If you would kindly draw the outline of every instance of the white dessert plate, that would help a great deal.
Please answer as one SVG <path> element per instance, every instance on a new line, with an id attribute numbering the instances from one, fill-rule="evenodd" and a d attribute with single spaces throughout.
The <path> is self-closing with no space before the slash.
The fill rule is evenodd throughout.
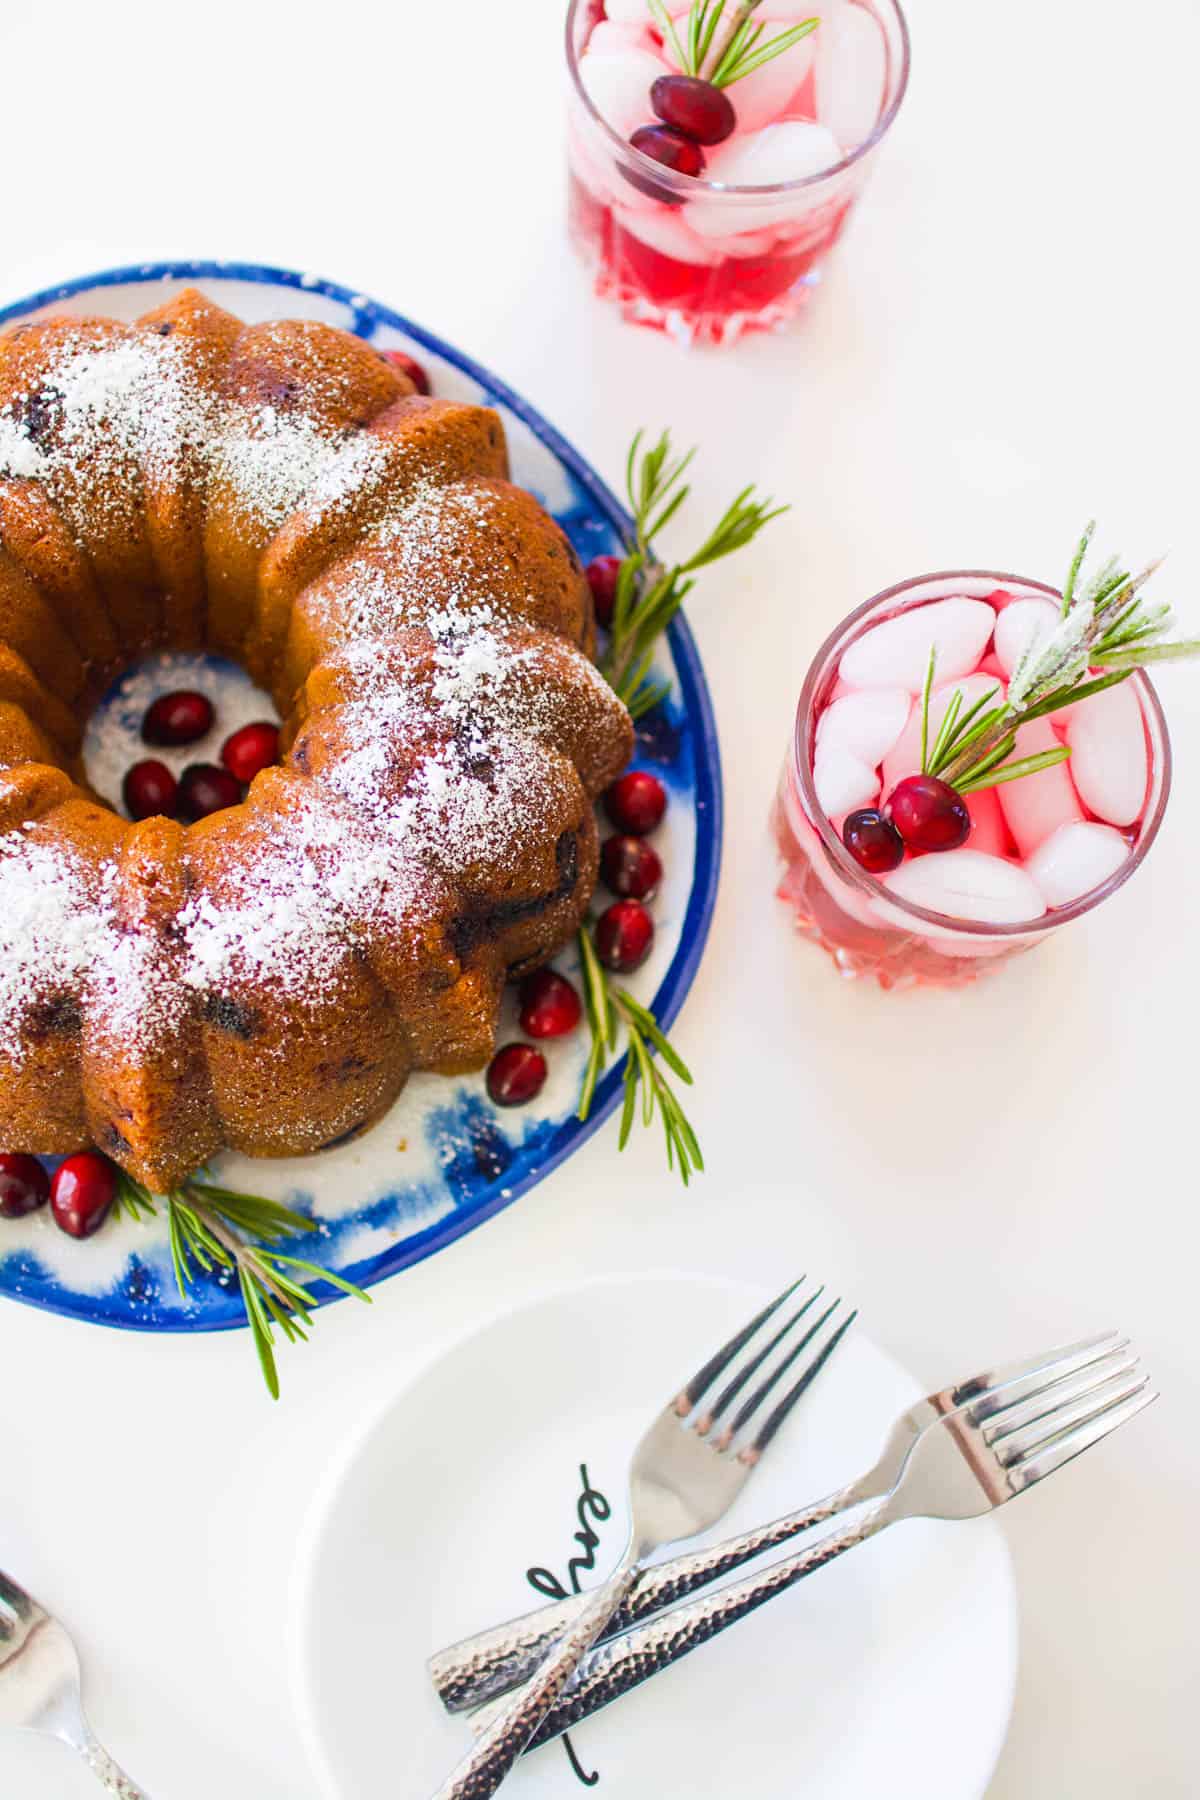
<path id="1" fill-rule="evenodd" d="M 609 1278 L 537 1299 L 447 1346 L 358 1433 L 318 1494 L 302 1537 L 294 1582 L 292 1637 L 295 1695 L 317 1777 L 330 1800 L 432 1792 L 470 1742 L 467 1724 L 444 1714 L 427 1677 L 431 1651 L 539 1603 L 528 1571 L 566 1583 L 582 1525 L 600 1538 L 587 1587 L 617 1558 L 627 1526 L 623 1484 L 629 1452 L 658 1404 L 766 1298 L 741 1285 L 691 1275 Z M 638 1800 L 698 1794 L 765 1800 L 880 1800 L 972 1800 L 985 1792 L 1005 1734 L 1015 1679 L 1018 1625 L 1011 1565 L 1001 1531 L 990 1519 L 963 1525 L 903 1524 L 845 1556 L 577 1728 L 570 1739 L 532 1752 L 504 1786 L 515 1800 L 565 1799 L 598 1774 L 600 1791 Z M 856 1476 L 874 1460 L 890 1422 L 919 1396 L 918 1384 L 854 1327 L 714 1537 L 785 1511 Z"/>
<path id="2" fill-rule="evenodd" d="M 212 1171 L 224 1185 L 286 1201 L 317 1220 L 322 1237 L 300 1239 L 296 1251 L 365 1287 L 435 1252 L 515 1200 L 584 1143 L 620 1098 L 620 1069 L 608 1071 L 585 1124 L 575 1116 L 588 1046 L 583 1028 L 550 1049 L 551 1076 L 536 1101 L 520 1109 L 500 1110 L 489 1102 L 483 1078 L 414 1077 L 386 1119 L 349 1144 L 314 1157 L 272 1162 L 229 1155 L 216 1159 Z M 620 505 L 583 458 L 507 385 L 456 350 L 378 302 L 312 275 L 245 264 L 190 262 L 140 266 L 81 278 L 0 309 L 0 329 L 45 312 L 90 313 L 132 319 L 164 302 L 183 285 L 195 285 L 246 320 L 312 317 L 355 332 L 381 349 L 406 348 L 424 363 L 437 395 L 495 406 L 505 422 L 514 480 L 536 493 L 564 528 L 583 561 L 618 547 L 629 520 Z M 640 725 L 634 766 L 652 767 L 667 785 L 671 805 L 656 837 L 666 874 L 654 906 L 656 934 L 652 955 L 628 984 L 668 1028 L 682 1005 L 700 960 L 715 901 L 721 837 L 721 777 L 711 703 L 693 640 L 682 618 L 674 620 L 655 672 L 670 682 L 670 694 Z M 173 1331 L 221 1329 L 246 1323 L 236 1283 L 201 1276 L 186 1300 L 176 1291 L 163 1221 L 147 1225 L 111 1218 L 100 1235 L 81 1243 L 62 1235 L 45 1212 L 5 1223 L 0 1238 L 0 1293 L 57 1312 L 120 1327 Z M 114 689 L 91 726 L 89 769 L 101 792 L 119 785 L 121 770 L 137 757 L 138 727 L 148 691 L 145 670 L 128 689 Z M 254 716 L 258 702 L 246 676 L 226 662 L 191 658 L 186 685 L 205 689 L 218 703 L 219 733 Z M 160 668 L 158 692 L 181 684 L 178 658 Z M 509 1007 L 499 1041 L 517 1036 L 515 1007 Z M 212 758 L 203 742 L 188 751 L 189 760 Z"/>

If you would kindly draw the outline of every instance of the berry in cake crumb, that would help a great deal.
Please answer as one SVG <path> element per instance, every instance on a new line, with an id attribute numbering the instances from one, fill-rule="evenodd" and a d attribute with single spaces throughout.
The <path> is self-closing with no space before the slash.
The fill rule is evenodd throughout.
<path id="1" fill-rule="evenodd" d="M 541 969 L 523 979 L 519 991 L 521 1028 L 530 1038 L 545 1039 L 564 1036 L 576 1029 L 582 1016 L 582 1002 L 576 989 L 565 977 L 551 969 Z"/>
<path id="2" fill-rule="evenodd" d="M 531 1046 L 514 1042 L 497 1051 L 488 1067 L 486 1081 L 489 1095 L 495 1104 L 503 1106 L 525 1105 L 535 1098 L 544 1085 L 548 1071 L 545 1056 Z"/>
<path id="3" fill-rule="evenodd" d="M 81 1239 L 89 1237 L 99 1230 L 109 1215 L 117 1193 L 117 1169 L 107 1158 L 95 1151 L 84 1151 L 67 1158 L 55 1172 L 50 1185 L 50 1203 L 53 1216 L 60 1229 L 70 1236 Z"/>
<path id="4" fill-rule="evenodd" d="M 249 785 L 260 772 L 278 762 L 279 748 L 279 728 L 270 722 L 255 722 L 242 727 L 227 739 L 221 751 L 221 760 L 227 770 L 243 785 Z"/>
<path id="5" fill-rule="evenodd" d="M 428 396 L 432 393 L 432 385 L 427 372 L 421 363 L 405 351 L 397 349 L 390 349 L 383 352 L 384 358 L 411 379 L 419 395 Z"/>
<path id="6" fill-rule="evenodd" d="M 631 145 L 644 155 L 677 173 L 697 178 L 703 175 L 707 163 L 702 149 L 695 140 L 668 125 L 646 125 L 635 131 L 630 138 Z"/>
<path id="7" fill-rule="evenodd" d="M 602 964 L 613 972 L 628 973 L 639 967 L 649 954 L 654 938 L 654 926 L 650 914 L 638 900 L 618 900 L 602 914 L 594 928 L 597 953 Z"/>
<path id="8" fill-rule="evenodd" d="M 161 696 L 148 708 L 142 723 L 141 734 L 145 742 L 160 747 L 179 747 L 198 741 L 208 733 L 214 723 L 214 710 L 211 702 L 205 695 L 192 691 L 181 690 Z"/>
<path id="9" fill-rule="evenodd" d="M 173 817 L 177 804 L 178 784 L 174 775 L 161 761 L 148 759 L 131 766 L 121 786 L 125 807 L 132 821 L 140 821 L 154 816 Z"/>
<path id="10" fill-rule="evenodd" d="M 32 1156 L 16 1153 L 0 1153 L 0 1218 L 14 1219 L 26 1216 L 43 1206 L 49 1198 L 50 1190 L 49 1176 L 41 1163 Z"/>
<path id="11" fill-rule="evenodd" d="M 237 805 L 242 799 L 241 783 L 226 769 L 212 764 L 192 764 L 184 771 L 179 784 L 177 815 L 186 822 L 193 823 L 223 809 Z"/>
<path id="12" fill-rule="evenodd" d="M 715 146 L 730 137 L 736 128 L 737 116 L 732 102 L 727 94 L 707 80 L 687 75 L 668 75 L 656 80 L 651 89 L 651 103 L 657 118 L 704 146 Z"/>
<path id="13" fill-rule="evenodd" d="M 631 770 L 621 777 L 606 792 L 604 802 L 607 813 L 620 832 L 642 837 L 653 831 L 660 823 L 666 811 L 667 799 L 666 788 L 657 777 L 645 770 Z"/>
<path id="14" fill-rule="evenodd" d="M 593 559 L 588 565 L 585 573 L 592 594 L 597 622 L 607 628 L 612 620 L 622 559 L 613 554 L 603 554 Z"/>
<path id="15" fill-rule="evenodd" d="M 895 825 L 875 808 L 863 808 L 848 814 L 843 824 L 842 837 L 846 848 L 863 869 L 872 874 L 887 873 L 898 867 L 905 855 L 904 841 Z"/>
<path id="16" fill-rule="evenodd" d="M 641 838 L 630 835 L 613 835 L 602 845 L 600 863 L 602 879 L 610 891 L 622 898 L 645 900 L 654 896 L 661 883 L 664 867 L 655 849 Z"/>
<path id="17" fill-rule="evenodd" d="M 946 782 L 930 775 L 913 775 L 899 782 L 887 802 L 885 813 L 910 849 L 932 852 L 947 851 L 960 847 L 970 834 L 971 818 L 966 802 L 960 794 Z"/>

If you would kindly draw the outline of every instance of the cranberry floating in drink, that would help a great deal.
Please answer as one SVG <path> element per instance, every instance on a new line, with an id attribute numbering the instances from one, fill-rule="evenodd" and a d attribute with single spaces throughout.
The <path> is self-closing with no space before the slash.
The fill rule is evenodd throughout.
<path id="1" fill-rule="evenodd" d="M 722 8 L 701 0 L 573 0 L 568 25 L 571 238 L 595 273 L 597 292 L 619 303 L 627 319 L 664 329 L 687 342 L 727 343 L 748 329 L 774 327 L 793 318 L 820 277 L 903 97 L 908 77 L 908 32 L 897 0 L 729 0 Z"/>
<path id="2" fill-rule="evenodd" d="M 1062 594 L 1037 582 L 977 572 L 924 577 L 891 589 L 852 613 L 820 650 L 802 690 L 792 751 L 783 771 L 772 822 L 785 867 L 778 894 L 793 908 L 800 932 L 825 948 L 845 975 L 873 974 L 882 986 L 961 985 L 1096 905 L 1125 881 L 1144 857 L 1161 824 L 1170 782 L 1170 749 L 1161 706 L 1142 665 L 1200 653 L 1200 644 L 1163 641 L 1172 624 L 1167 610 L 1142 596 L 1145 575 L 1133 578 L 1110 562 L 1087 580 L 1081 573 L 1088 531 Z"/>

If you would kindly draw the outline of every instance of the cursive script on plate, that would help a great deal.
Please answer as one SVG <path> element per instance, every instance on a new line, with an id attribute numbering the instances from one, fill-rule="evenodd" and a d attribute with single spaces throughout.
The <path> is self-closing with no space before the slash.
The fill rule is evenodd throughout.
<path id="1" fill-rule="evenodd" d="M 582 1577 L 594 1570 L 601 1537 L 596 1527 L 606 1524 L 611 1518 L 611 1505 L 605 1495 L 592 1484 L 586 1464 L 581 1464 L 579 1471 L 581 1488 L 574 1515 L 578 1526 L 573 1539 L 579 1546 L 579 1552 L 569 1558 L 567 1565 L 567 1585 L 549 1568 L 542 1566 L 527 1569 L 526 1578 L 535 1591 L 550 1600 L 560 1601 L 580 1593 Z M 561 1739 L 572 1769 L 584 1786 L 593 1787 L 600 1781 L 599 1771 L 587 1772 L 580 1763 L 569 1735 L 564 1733 Z"/>

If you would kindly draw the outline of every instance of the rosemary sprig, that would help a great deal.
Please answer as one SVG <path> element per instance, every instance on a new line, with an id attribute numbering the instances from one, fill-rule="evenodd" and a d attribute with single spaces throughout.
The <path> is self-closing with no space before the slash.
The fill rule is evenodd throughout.
<path id="1" fill-rule="evenodd" d="M 277 1400 L 280 1392 L 274 1337 L 276 1327 L 288 1342 L 305 1341 L 313 1323 L 312 1312 L 318 1303 L 309 1283 L 319 1280 L 368 1303 L 371 1298 L 358 1287 L 320 1265 L 269 1247 L 317 1229 L 312 1220 L 278 1202 L 237 1192 L 195 1177 L 167 1196 L 156 1196 L 122 1170 L 118 1179 L 117 1203 L 124 1215 L 140 1223 L 158 1216 L 159 1200 L 165 1205 L 172 1263 L 179 1292 L 186 1299 L 198 1274 L 235 1274 L 263 1376 L 271 1396 Z"/>
<path id="2" fill-rule="evenodd" d="M 704 1170 L 703 1157 L 694 1131 L 660 1064 L 664 1063 L 681 1082 L 692 1085 L 692 1075 L 659 1027 L 651 1012 L 624 989 L 616 987 L 599 961 L 588 929 L 584 926 L 578 934 L 584 981 L 585 1001 L 592 1041 L 578 1112 L 581 1122 L 589 1116 L 598 1080 L 617 1046 L 618 1025 L 623 1026 L 628 1040 L 623 1102 L 618 1147 L 626 1148 L 640 1106 L 643 1126 L 650 1127 L 658 1115 L 663 1125 L 669 1168 L 677 1167 L 685 1187 L 695 1172 Z"/>
<path id="3" fill-rule="evenodd" d="M 688 558 L 666 567 L 656 560 L 652 541 L 688 500 L 691 490 L 683 480 L 696 452 L 674 457 L 669 432 L 664 431 L 655 444 L 643 451 L 643 432 L 635 436 L 627 459 L 626 488 L 635 527 L 619 572 L 608 650 L 600 667 L 636 721 L 666 696 L 667 684 L 650 679 L 657 642 L 695 585 L 694 576 L 700 570 L 748 545 L 767 523 L 789 509 L 758 498 L 752 485 L 738 494 L 697 549 Z"/>
<path id="4" fill-rule="evenodd" d="M 647 448 L 640 430 L 632 441 L 626 465 L 626 487 L 633 523 L 619 570 L 607 649 L 600 668 L 635 720 L 649 712 L 669 692 L 669 684 L 651 675 L 658 641 L 694 587 L 698 571 L 748 545 L 767 524 L 788 509 L 757 497 L 752 485 L 740 491 L 692 555 L 666 567 L 655 557 L 654 539 L 687 502 L 691 491 L 685 479 L 696 450 L 676 456 L 668 430 Z M 586 925 L 578 933 L 591 1046 L 577 1113 L 581 1121 L 589 1117 L 598 1080 L 613 1055 L 622 1027 L 628 1042 L 619 1148 L 628 1144 L 640 1101 L 644 1124 L 662 1119 L 669 1167 L 678 1169 L 685 1186 L 704 1165 L 696 1135 L 661 1064 L 688 1086 L 693 1078 L 647 1008 L 609 980 Z M 700 0 L 688 17 L 688 53 L 697 67 L 709 50 L 724 8 L 724 0 Z M 665 31 L 675 32 L 660 0 L 649 0 Z"/>
<path id="5" fill-rule="evenodd" d="M 764 41 L 766 25 L 754 22 L 753 16 L 763 0 L 740 0 L 724 38 L 717 42 L 717 33 L 726 12 L 727 0 L 694 0 L 688 13 L 682 41 L 663 0 L 648 0 L 648 6 L 685 75 L 705 79 L 724 89 L 788 50 L 817 28 L 820 19 L 812 17 Z"/>
<path id="6" fill-rule="evenodd" d="M 1070 562 L 1056 629 L 1040 642 L 1033 637 L 1011 674 L 1006 698 L 1001 701 L 999 685 L 964 711 L 963 689 L 953 692 L 935 738 L 930 744 L 929 709 L 937 656 L 932 648 L 922 695 L 922 773 L 938 777 L 964 794 L 1016 780 L 1067 760 L 1071 751 L 1064 745 L 1010 761 L 1019 727 L 1126 680 L 1138 668 L 1152 662 L 1200 656 L 1200 640 L 1162 641 L 1175 622 L 1169 605 L 1149 602 L 1140 591 L 1161 564 L 1156 562 L 1135 576 L 1124 570 L 1118 557 L 1109 558 L 1082 587 L 1080 580 L 1095 529 L 1094 522 L 1084 531 Z"/>

